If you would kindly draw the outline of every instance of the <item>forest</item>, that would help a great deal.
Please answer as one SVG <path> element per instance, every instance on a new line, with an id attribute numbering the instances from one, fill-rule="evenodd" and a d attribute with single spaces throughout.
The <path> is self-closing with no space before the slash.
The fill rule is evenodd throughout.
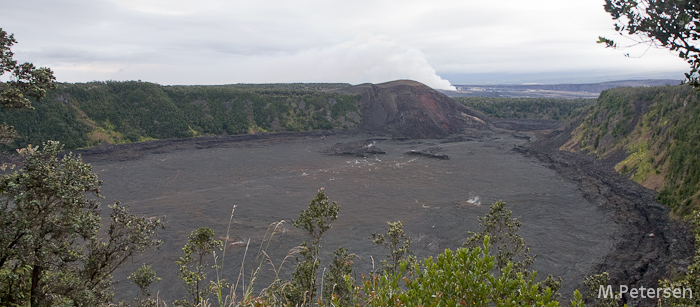
<path id="1" fill-rule="evenodd" d="M 617 171 L 648 188 L 659 191 L 659 201 L 672 209 L 676 215 L 686 216 L 700 207 L 700 161 L 697 157 L 700 147 L 700 94 L 690 86 L 674 86 L 639 88 L 622 87 L 604 91 L 573 132 L 571 140 L 563 147 L 595 153 L 601 160 L 621 153 L 625 158 L 615 166 Z"/>
<path id="2" fill-rule="evenodd" d="M 67 150 L 96 146 L 103 143 L 117 144 L 159 139 L 182 138 L 226 134 L 230 135 L 266 132 L 299 131 L 357 128 L 361 120 L 359 97 L 335 93 L 330 90 L 351 86 L 347 84 L 318 84 L 308 83 L 286 84 L 244 84 L 209 86 L 163 86 L 147 82 L 131 81 L 124 82 L 109 81 L 71 84 L 58 84 L 56 89 L 49 90 L 44 100 L 40 102 L 33 101 L 34 110 L 0 109 L 0 122 L 5 122 L 14 127 L 18 135 L 11 144 L 3 145 L 2 150 L 6 152 L 32 144 L 39 144 L 44 140 L 60 140 Z M 477 97 L 457 97 L 455 100 L 495 118 L 543 118 L 564 121 L 580 114 L 585 107 L 595 103 L 594 99 L 508 98 Z"/>
<path id="3" fill-rule="evenodd" d="M 350 86 L 346 84 L 290 84 L 195 86 L 163 86 L 153 83 L 134 81 L 121 82 L 109 81 L 71 84 L 63 83 L 47 91 L 46 98 L 40 102 L 33 101 L 34 110 L 20 110 L 4 108 L 0 111 L 0 121 L 15 127 L 17 136 L 12 143 L 4 146 L 5 152 L 47 140 L 60 140 L 67 150 L 94 146 L 104 143 L 116 144 L 159 139 L 194 137 L 206 135 L 237 134 L 268 132 L 319 130 L 355 128 L 359 123 L 359 97 L 334 93 L 329 90 Z"/>
<path id="4" fill-rule="evenodd" d="M 552 98 L 513 98 L 491 97 L 453 97 L 458 102 L 483 112 L 490 117 L 495 118 L 541 119 L 551 119 L 561 121 L 565 121 L 581 114 L 586 107 L 595 103 L 597 99 L 574 99 Z"/>

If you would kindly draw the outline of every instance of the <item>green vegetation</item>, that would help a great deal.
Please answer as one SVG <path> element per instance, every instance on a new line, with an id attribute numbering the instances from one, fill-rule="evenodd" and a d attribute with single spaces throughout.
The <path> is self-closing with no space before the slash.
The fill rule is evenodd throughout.
<path id="1" fill-rule="evenodd" d="M 595 302 L 595 305 L 601 307 L 618 307 L 620 304 L 620 292 L 616 293 L 612 296 L 607 297 L 600 297 L 600 287 L 606 287 L 612 284 L 611 283 L 609 273 L 605 272 L 599 274 L 595 274 L 584 279 L 584 284 L 588 289 L 587 298 L 591 301 Z"/>
<path id="2" fill-rule="evenodd" d="M 356 282 L 352 276 L 353 255 L 341 247 L 333 253 L 333 260 L 324 274 L 322 297 L 316 298 L 319 282 L 316 275 L 321 267 L 319 259 L 321 236 L 331 229 L 331 223 L 337 219 L 340 208 L 325 195 L 325 191 L 321 189 L 308 207 L 294 223 L 312 238 L 311 242 L 303 242 L 299 249 L 301 257 L 288 282 L 279 278 L 256 296 L 246 295 L 239 301 L 229 297 L 221 306 L 451 306 L 559 306 L 557 289 L 548 285 L 549 278 L 538 283 L 536 272 L 528 270 L 525 266 L 534 257 L 525 257 L 516 265 L 513 261 L 514 257 L 523 256 L 527 250 L 522 239 L 517 234 L 520 223 L 516 219 L 512 219 L 503 202 L 493 204 L 489 214 L 482 219 L 486 227 L 481 233 L 472 235 L 468 242 L 482 241 L 474 247 L 463 247 L 454 251 L 446 250 L 435 258 L 430 257 L 419 262 L 410 256 L 410 239 L 403 230 L 400 222 L 390 223 L 386 234 L 373 234 L 374 242 L 390 249 L 387 262 L 383 263 L 383 271 L 363 274 L 361 282 Z M 510 252 L 491 251 L 491 237 L 487 234 L 495 234 L 504 243 L 508 237 L 510 243 L 523 246 L 516 253 Z M 569 306 L 583 306 L 582 296 L 577 290 Z M 198 306 L 209 306 L 206 300 Z"/>
<path id="3" fill-rule="evenodd" d="M 14 55 L 10 48 L 17 42 L 12 34 L 9 35 L 0 28 L 0 76 L 10 73 L 9 77 L 10 81 L 0 83 L 0 105 L 4 109 L 25 110 L 34 108 L 29 98 L 36 100 L 43 100 L 47 89 L 55 88 L 53 72 L 48 68 L 36 68 L 32 63 L 27 63 L 19 64 L 13 59 Z M 0 126 L 0 143 L 8 143 L 15 137 L 15 128 L 3 122 Z"/>
<path id="4" fill-rule="evenodd" d="M 61 146 L 56 142 L 46 142 L 42 148 L 28 147 L 21 150 L 23 168 L 4 175 L 0 181 L 0 266 L 0 302 L 5 306 L 96 306 L 110 302 L 113 296 L 111 274 L 134 255 L 160 244 L 154 231 L 163 226 L 161 222 L 131 215 L 126 208 L 117 203 L 111 206 L 110 221 L 104 229 L 100 216 L 100 205 L 95 198 L 99 196 L 100 182 L 90 166 L 71 154 L 60 157 Z"/>
<path id="5" fill-rule="evenodd" d="M 595 99 L 568 99 L 546 98 L 513 98 L 479 97 L 453 97 L 456 101 L 470 107 L 483 112 L 490 117 L 497 118 L 544 119 L 551 119 L 563 121 L 578 115 L 587 107 L 595 103 Z"/>
<path id="6" fill-rule="evenodd" d="M 184 256 L 177 261 L 192 299 L 173 302 L 173 306 L 212 306 L 212 301 L 221 306 L 500 306 L 559 306 L 558 284 L 551 277 L 538 282 L 537 273 L 527 268 L 534 260 L 518 233 L 521 223 L 513 218 L 503 202 L 494 203 L 486 216 L 480 219 L 483 229 L 477 233 L 471 233 L 463 247 L 418 261 L 411 257 L 409 239 L 400 222 L 390 223 L 386 234 L 374 235 L 375 243 L 384 245 L 390 249 L 383 271 L 364 274 L 359 282 L 353 279 L 353 255 L 343 248 L 338 248 L 320 283 L 317 274 L 320 269 L 321 239 L 338 217 L 340 206 L 329 200 L 322 188 L 308 207 L 293 224 L 308 233 L 311 241 L 302 243 L 298 250 L 301 256 L 289 280 L 279 277 L 280 267 L 273 266 L 277 279 L 254 296 L 252 288 L 261 266 L 252 273 L 251 280 L 240 299 L 236 296 L 238 283 L 231 285 L 218 275 L 216 252 L 222 244 L 211 229 L 205 227 L 193 231 L 183 249 Z M 41 150 L 31 147 L 20 151 L 25 158 L 23 169 L 4 175 L 0 189 L 3 198 L 0 222 L 4 227 L 0 240 L 3 247 L 0 251 L 0 298 L 5 305 L 32 306 L 105 306 L 112 301 L 111 273 L 135 254 L 158 244 L 154 231 L 163 226 L 160 222 L 133 216 L 117 203 L 112 207 L 111 222 L 106 229 L 101 228 L 97 201 L 88 195 L 97 193 L 99 182 L 89 166 L 70 154 L 60 159 L 57 155 L 61 149 L 56 142 L 50 142 Z M 150 267 L 144 265 L 129 277 L 140 290 L 134 306 L 166 306 L 165 302 L 151 299 L 148 287 L 159 279 Z M 696 282 L 694 271 L 689 271 L 688 275 L 675 281 L 664 281 L 678 286 Z M 217 272 L 216 278 L 209 278 L 203 273 L 213 258 Z M 584 306 L 581 294 L 577 290 L 568 306 Z M 265 262 L 273 263 L 262 248 L 258 253 Z M 230 294 L 222 297 L 222 291 L 230 287 Z M 266 234 L 260 247 L 270 241 Z M 120 302 L 119 306 L 129 306 L 127 302 Z M 321 297 L 315 297 L 321 288 Z M 696 256 L 695 266 L 700 262 Z"/>
<path id="7" fill-rule="evenodd" d="M 486 237 L 482 247 L 457 249 L 456 251 L 446 250 L 435 258 L 429 257 L 420 264 L 410 265 L 406 262 L 402 262 L 400 272 L 392 274 L 388 273 L 366 278 L 356 292 L 361 306 L 559 306 L 552 290 L 535 281 L 536 271 L 527 277 L 521 273 L 512 274 L 512 263 L 502 270 L 493 274 L 495 259 L 489 253 L 490 246 L 488 237 Z M 577 291 L 570 306 L 583 306 L 581 296 Z"/>
<path id="8" fill-rule="evenodd" d="M 0 287 L 0 303 L 4 306 L 96 306 L 110 303 L 113 297 L 111 274 L 134 255 L 160 243 L 154 232 L 164 225 L 159 221 L 136 217 L 118 203 L 111 206 L 110 222 L 103 229 L 98 200 L 101 183 L 88 164 L 72 154 L 59 155 L 63 148 L 57 141 L 47 141 L 42 148 L 29 146 L 17 151 L 22 159 L 22 168 L 14 171 L 15 165 L 2 164 L 3 175 L 0 180 Z M 49 68 L 36 68 L 29 63 L 17 65 L 10 48 L 17 41 L 0 28 L 0 76 L 10 72 L 10 80 L 0 84 L 0 102 L 4 113 L 20 110 L 34 109 L 30 99 L 41 100 L 46 94 L 46 90 L 55 87 L 53 74 Z M 156 280 L 143 269 L 140 273 L 132 276 L 141 290 L 141 295 L 147 295 L 146 287 Z M 4 122 L 0 127 L 0 142 L 8 143 L 15 138 L 15 129 Z"/>
<path id="9" fill-rule="evenodd" d="M 667 86 L 665 87 L 633 88 L 618 88 L 604 91 L 596 104 L 573 133 L 572 138 L 564 147 L 581 149 L 596 153 L 599 157 L 604 158 L 622 151 L 628 156 L 616 166 L 616 170 L 647 187 L 660 191 L 659 200 L 670 207 L 676 215 L 687 215 L 700 208 L 700 162 L 698 155 L 700 150 L 700 94 L 688 86 Z"/>
<path id="10" fill-rule="evenodd" d="M 136 306 L 154 306 L 156 307 L 160 305 L 149 297 L 152 295 L 148 289 L 150 285 L 163 279 L 157 277 L 155 272 L 150 265 L 143 264 L 143 265 L 128 277 L 139 289 L 138 296 L 134 299 L 136 303 Z"/>
<path id="11" fill-rule="evenodd" d="M 353 254 L 349 254 L 347 249 L 340 247 L 331 254 L 333 258 L 331 263 L 328 267 L 328 271 L 324 275 L 324 283 L 322 296 L 329 300 L 334 300 L 338 306 L 351 306 L 353 299 L 353 288 L 348 286 L 354 284 L 353 274 L 354 272 L 353 264 L 357 255 Z"/>
<path id="12" fill-rule="evenodd" d="M 146 140 L 193 137 L 206 135 L 237 134 L 264 132 L 298 131 L 354 128 L 359 122 L 359 97 L 334 93 L 328 90 L 349 86 L 345 84 L 278 84 L 256 85 L 188 86 L 164 86 L 143 82 L 114 82 L 110 81 L 79 84 L 59 84 L 57 89 L 48 91 L 44 102 L 36 103 L 34 112 L 14 112 L 7 110 L 0 111 L 0 120 L 15 126 L 18 136 L 5 150 L 11 150 L 31 144 L 38 144 L 47 139 L 60 140 L 68 150 L 98 145 L 102 143 L 118 143 L 137 142 Z"/>
<path id="13" fill-rule="evenodd" d="M 307 209 L 302 210 L 299 219 L 293 221 L 294 226 L 305 231 L 308 236 L 313 240 L 310 243 L 306 241 L 302 242 L 300 253 L 302 260 L 297 259 L 298 262 L 292 274 L 292 278 L 284 293 L 285 300 L 293 306 L 312 306 L 317 290 L 317 272 L 320 266 L 319 254 L 321 249 L 321 238 L 331 227 L 331 223 L 337 219 L 340 208 L 336 202 L 330 203 L 322 187 Z M 341 250 L 339 256 L 343 257 Z"/>
<path id="14" fill-rule="evenodd" d="M 210 228 L 206 227 L 202 227 L 190 233 L 188 241 L 183 248 L 184 257 L 180 257 L 176 262 L 180 269 L 180 278 L 185 282 L 188 293 L 192 296 L 192 301 L 180 301 L 175 303 L 176 305 L 187 306 L 195 306 L 202 303 L 203 298 L 214 292 L 216 288 L 221 288 L 215 283 L 206 283 L 205 262 L 205 257 L 209 257 L 215 250 L 219 249 L 223 246 L 223 242 L 215 239 L 215 232 Z"/>
<path id="15" fill-rule="evenodd" d="M 400 221 L 389 224 L 386 234 L 372 234 L 373 242 L 390 250 L 381 272 L 367 272 L 358 283 L 353 277 L 353 254 L 339 246 L 319 285 L 321 239 L 338 217 L 340 207 L 321 190 L 293 224 L 307 233 L 312 240 L 295 249 L 300 256 L 289 281 L 279 278 L 281 264 L 273 269 L 277 279 L 253 296 L 253 286 L 264 262 L 272 262 L 265 250 L 280 223 L 273 223 L 260 244 L 259 261 L 240 300 L 237 296 L 238 282 L 231 286 L 220 274 L 216 252 L 223 246 L 212 229 L 204 227 L 192 232 L 177 263 L 192 300 L 174 301 L 174 306 L 211 306 L 210 299 L 214 296 L 219 306 L 558 306 L 560 280 L 549 277 L 541 282 L 529 267 L 535 259 L 518 233 L 521 224 L 503 202 L 494 203 L 485 217 L 481 218 L 482 232 L 470 234 L 463 246 L 417 262 L 410 250 L 410 240 Z M 3 165 L 0 186 L 0 305 L 7 306 L 113 306 L 112 273 L 134 255 L 161 244 L 155 232 L 164 225 L 159 221 L 131 215 L 119 202 L 108 207 L 112 210 L 108 224 L 100 220 L 100 182 L 90 166 L 71 153 L 60 154 L 64 146 L 49 140 L 41 148 L 28 146 L 17 151 L 22 158 L 21 167 Z M 334 94 L 325 90 L 345 85 L 325 84 L 253 85 L 167 87 L 141 82 L 96 82 L 85 84 L 63 85 L 45 95 L 50 98 L 32 113 L 2 111 L 2 119 L 15 125 L 22 136 L 14 144 L 37 143 L 55 136 L 74 148 L 99 144 L 140 141 L 155 138 L 189 137 L 209 134 L 326 129 L 355 125 L 352 113 L 357 111 L 357 97 Z M 625 149 L 630 156 L 618 165 L 620 171 L 641 182 L 660 174 L 666 175 L 660 198 L 680 214 L 697 207 L 700 166 L 696 155 L 700 150 L 699 94 L 686 86 L 644 89 L 620 89 L 604 92 L 588 117 L 584 118 L 569 146 L 591 150 L 603 156 Z M 0 103 L 6 108 L 30 109 L 31 103 L 25 96 L 40 100 L 54 79 L 49 69 L 36 69 L 30 64 L 16 65 L 8 48 L 16 41 L 0 29 L 1 74 L 12 71 L 14 81 L 0 85 Z M 504 117 L 563 119 L 571 116 L 588 102 L 575 104 L 502 101 Z M 662 280 L 661 286 L 690 287 L 699 294 L 700 243 L 700 212 L 692 215 L 697 253 L 687 271 L 673 280 Z M 149 286 L 160 280 L 146 263 L 128 277 L 139 289 L 136 306 L 167 306 L 164 302 L 150 298 Z M 610 280 L 604 272 L 585 280 L 592 290 Z M 672 306 L 698 306 L 697 298 L 663 300 Z M 12 140 L 12 127 L 3 124 L 0 139 Z M 216 279 L 206 277 L 205 269 L 213 257 Z M 581 294 L 575 290 L 570 306 L 584 306 Z M 595 302 L 600 306 L 618 306 L 616 299 Z M 231 287 L 230 296 L 224 297 L 221 289 Z"/>
<path id="16" fill-rule="evenodd" d="M 390 274 L 398 272 L 400 264 L 405 261 L 411 263 L 415 262 L 416 260 L 410 249 L 410 238 L 403 230 L 403 224 L 400 220 L 396 222 L 388 222 L 389 228 L 385 234 L 380 234 L 376 233 L 372 234 L 373 243 L 379 245 L 386 247 L 390 252 L 387 256 L 387 260 L 383 260 L 380 262 L 384 271 Z"/>
<path id="17" fill-rule="evenodd" d="M 481 245 L 486 237 L 491 237 L 490 241 L 496 248 L 497 252 L 495 256 L 496 263 L 495 264 L 496 268 L 503 269 L 511 262 L 513 266 L 512 271 L 525 273 L 529 267 L 535 260 L 535 256 L 529 255 L 530 250 L 526 245 L 524 239 L 517 234 L 523 223 L 514 218 L 511 218 L 512 212 L 506 208 L 506 203 L 501 200 L 491 205 L 489 212 L 483 217 L 479 218 L 480 223 L 483 228 L 480 233 L 470 233 L 471 236 L 464 242 L 463 247 L 477 247 Z"/>
<path id="18" fill-rule="evenodd" d="M 660 281 L 660 286 L 662 287 L 686 289 L 688 288 L 692 289 L 693 293 L 700 293 L 700 279 L 698 276 L 698 272 L 700 269 L 700 211 L 695 211 L 688 219 L 693 228 L 692 229 L 695 241 L 695 253 L 691 263 L 687 268 L 685 272 L 673 279 L 668 279 Z M 666 300 L 669 306 L 700 306 L 700 296 L 694 294 L 693 297 L 678 298 L 672 297 Z"/>
<path id="19" fill-rule="evenodd" d="M 615 30 L 627 38 L 633 38 L 633 45 L 640 44 L 647 44 L 654 47 L 662 46 L 672 51 L 677 51 L 679 57 L 685 60 L 690 66 L 690 72 L 685 74 L 687 79 L 695 88 L 700 88 L 700 77 L 698 73 L 700 69 L 700 49 L 697 45 L 700 35 L 700 6 L 697 1 L 638 0 L 606 0 L 605 9 L 612 17 L 615 22 Z M 600 36 L 598 43 L 605 43 L 607 47 L 618 48 L 617 42 Z"/>

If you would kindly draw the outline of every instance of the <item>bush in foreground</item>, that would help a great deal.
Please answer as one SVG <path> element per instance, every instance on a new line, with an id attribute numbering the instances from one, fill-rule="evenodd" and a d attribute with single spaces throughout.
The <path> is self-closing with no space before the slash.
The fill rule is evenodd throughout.
<path id="1" fill-rule="evenodd" d="M 0 177 L 0 294 L 0 306 L 96 306 L 110 302 L 113 298 L 112 273 L 135 254 L 160 244 L 155 232 L 163 226 L 161 222 L 131 215 L 126 208 L 118 203 L 111 206 L 110 223 L 103 229 L 100 214 L 100 203 L 94 198 L 99 197 L 100 182 L 90 166 L 71 154 L 60 156 L 61 146 L 56 142 L 47 142 L 41 149 L 31 146 L 19 151 L 23 159 L 23 168 Z"/>

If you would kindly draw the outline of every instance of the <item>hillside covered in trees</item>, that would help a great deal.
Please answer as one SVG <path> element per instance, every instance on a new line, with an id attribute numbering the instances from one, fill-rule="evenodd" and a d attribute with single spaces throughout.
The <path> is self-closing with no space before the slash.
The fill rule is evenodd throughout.
<path id="1" fill-rule="evenodd" d="M 551 119 L 560 121 L 564 121 L 581 114 L 586 107 L 595 103 L 597 99 L 575 99 L 553 98 L 515 98 L 493 97 L 452 97 L 457 101 L 467 106 L 480 111 L 493 118 L 541 119 Z"/>
<path id="2" fill-rule="evenodd" d="M 208 135 L 290 131 L 304 131 L 322 129 L 347 129 L 356 127 L 360 121 L 358 96 L 334 93 L 329 90 L 350 86 L 346 84 L 291 84 L 196 86 L 163 86 L 151 83 L 134 81 L 122 82 L 111 81 L 71 84 L 59 84 L 56 89 L 49 91 L 43 101 L 33 103 L 35 109 L 31 111 L 4 109 L 0 111 L 0 122 L 6 122 L 15 127 L 18 137 L 5 150 L 24 147 L 28 144 L 38 144 L 46 140 L 59 140 L 69 149 L 93 146 L 103 143 L 115 144 L 157 139 L 192 137 Z"/>
<path id="3" fill-rule="evenodd" d="M 614 160 L 616 170 L 646 187 L 660 192 L 659 201 L 667 205 L 678 215 L 686 215 L 700 207 L 700 160 L 696 157 L 700 150 L 700 94 L 689 86 L 666 86 L 646 88 L 617 88 L 605 91 L 601 95 L 598 101 L 574 129 L 571 139 L 561 148 L 574 151 L 582 150 L 594 153 L 600 158 Z"/>

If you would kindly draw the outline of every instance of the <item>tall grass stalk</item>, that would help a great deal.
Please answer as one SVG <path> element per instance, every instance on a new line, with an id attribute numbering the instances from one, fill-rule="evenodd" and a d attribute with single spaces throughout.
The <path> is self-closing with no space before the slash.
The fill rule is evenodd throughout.
<path id="1" fill-rule="evenodd" d="M 225 259 L 226 251 L 230 237 L 230 230 L 236 207 L 238 207 L 234 205 L 231 213 L 228 225 L 223 249 L 222 254 L 221 269 L 221 273 L 223 273 L 223 268 Z M 215 265 L 217 277 L 217 288 L 216 293 L 219 306 L 220 307 L 224 306 L 223 305 L 221 289 L 222 281 L 220 271 L 215 256 Z"/>
<path id="2" fill-rule="evenodd" d="M 273 282 L 267 287 L 261 290 L 261 294 L 268 290 L 272 285 L 278 285 L 281 270 L 288 259 L 301 251 L 301 245 L 291 249 L 277 266 L 267 252 L 274 236 L 282 226 L 285 221 L 283 220 L 271 223 L 268 227 L 259 246 L 254 262 L 258 265 L 253 268 L 247 277 L 245 267 L 246 261 L 250 247 L 251 239 L 248 239 L 245 246 L 243 258 L 241 262 L 239 273 L 234 284 L 230 286 L 230 292 L 226 295 L 221 292 L 225 283 L 223 276 L 226 251 L 229 244 L 231 228 L 237 205 L 233 205 L 227 229 L 225 240 L 226 244 L 223 247 L 220 264 L 214 252 L 214 257 L 216 273 L 216 298 L 219 307 L 232 307 L 250 303 L 253 298 L 254 287 L 259 274 L 262 270 L 263 264 L 267 262 L 271 266 L 275 276 Z M 211 306 L 210 300 L 205 300 L 199 306 Z M 281 285 L 283 288 L 287 286 L 287 283 Z M 242 293 L 240 299 L 237 293 Z"/>
<path id="3" fill-rule="evenodd" d="M 256 258 L 257 261 L 258 257 L 260 259 L 259 263 L 257 267 L 254 271 L 251 271 L 250 279 L 247 291 L 244 292 L 244 299 L 249 299 L 252 294 L 252 290 L 258 274 L 262 268 L 262 266 L 266 259 L 272 262 L 269 256 L 266 251 L 267 251 L 274 235 L 279 227 L 284 223 L 284 219 L 270 224 L 260 244 Z M 265 246 L 263 250 L 263 245 Z M 264 243 L 267 241 L 267 244 Z M 277 280 L 277 273 L 276 278 Z"/>
<path id="4" fill-rule="evenodd" d="M 274 235 L 285 221 L 274 222 L 269 225 L 263 238 L 258 248 L 257 254 L 255 261 L 259 260 L 258 264 L 251 272 L 248 278 L 246 278 L 245 264 L 250 246 L 251 239 L 247 240 L 239 272 L 235 282 L 230 288 L 230 293 L 225 297 L 221 294 L 220 287 L 216 297 L 219 301 L 219 306 L 235 306 L 239 303 L 244 302 L 249 302 L 253 296 L 254 286 L 263 265 L 266 262 L 270 263 L 275 274 L 275 279 L 271 285 L 276 283 L 279 279 L 279 273 L 286 260 L 292 255 L 298 252 L 298 248 L 292 249 L 284 258 L 277 268 L 267 252 Z M 226 238 L 228 240 L 234 212 L 236 206 L 233 207 Z M 225 246 L 222 254 L 221 271 L 223 274 L 223 261 L 225 256 L 226 246 Z M 219 267 L 217 264 L 217 280 L 221 285 L 222 279 L 220 278 Z M 239 289 L 242 296 L 239 301 L 238 297 Z M 261 293 L 268 289 L 264 288 Z"/>
<path id="5" fill-rule="evenodd" d="M 235 294 L 237 289 L 238 289 L 239 282 L 242 282 L 243 293 L 247 292 L 246 291 L 245 284 L 245 261 L 247 257 L 247 253 L 249 249 L 250 239 L 248 239 L 244 252 L 244 256 L 241 263 L 241 267 L 239 271 L 239 274 L 236 281 L 235 285 L 232 289 L 233 294 L 235 299 Z M 245 298 L 245 293 L 244 296 Z"/>

